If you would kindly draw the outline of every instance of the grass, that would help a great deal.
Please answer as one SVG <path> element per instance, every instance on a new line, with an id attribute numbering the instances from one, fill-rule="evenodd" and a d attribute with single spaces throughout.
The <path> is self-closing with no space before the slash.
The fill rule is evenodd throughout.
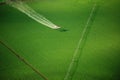
<path id="1" fill-rule="evenodd" d="M 29 3 L 30 6 L 40 13 L 47 17 L 48 19 L 62 27 L 64 27 L 69 30 L 66 32 L 61 32 L 47 28 L 31 19 L 17 10 L 5 5 L 0 7 L 0 24 L 3 26 L 0 26 L 0 38 L 5 41 L 22 56 L 38 69 L 42 71 L 41 72 L 47 76 L 49 80 L 63 80 L 64 78 L 75 49 L 84 27 L 88 18 L 93 3 L 91 3 L 87 0 L 83 1 L 80 0 L 78 4 L 73 2 L 74 0 L 64 2 L 63 0 L 56 0 L 54 3 L 45 1 L 36 4 L 32 3 Z M 120 57 L 119 50 L 120 49 L 119 42 L 120 38 L 119 37 L 119 15 L 118 2 L 120 1 L 109 1 L 109 3 L 105 0 L 99 4 L 101 4 L 101 6 L 94 21 L 86 43 L 82 52 L 83 55 L 81 56 L 80 61 L 78 65 L 77 71 L 74 76 L 72 80 L 80 80 L 78 79 L 85 80 L 119 80 L 119 66 L 120 68 L 119 61 L 119 55 Z M 41 78 L 25 65 L 12 55 L 10 55 L 10 52 L 5 48 L 0 45 L 0 78 L 6 80 L 10 79 L 11 80 L 42 80 Z M 65 4 L 62 6 L 61 8 L 61 4 Z"/>
<path id="2" fill-rule="evenodd" d="M 73 57 L 70 64 L 68 68 L 68 70 L 64 79 L 65 80 L 72 80 L 78 66 L 79 61 L 80 57 L 82 54 L 82 50 L 84 47 L 84 45 L 87 39 L 87 37 L 90 31 L 91 25 L 92 27 L 91 23 L 93 23 L 94 19 L 92 19 L 96 16 L 95 15 L 97 9 L 97 5 L 99 4 L 95 3 L 94 4 L 92 8 L 89 16 L 84 28 L 81 34 L 81 36 L 78 42 L 77 46 L 73 55 Z"/>

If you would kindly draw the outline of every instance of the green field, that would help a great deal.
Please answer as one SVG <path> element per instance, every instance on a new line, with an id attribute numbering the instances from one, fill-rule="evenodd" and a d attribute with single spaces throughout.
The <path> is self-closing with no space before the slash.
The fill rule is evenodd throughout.
<path id="1" fill-rule="evenodd" d="M 81 50 L 77 53 L 80 53 L 79 62 L 73 77 L 72 80 L 120 80 L 120 24 L 120 1 L 118 0 L 90 0 L 39 0 L 41 1 L 29 2 L 26 3 L 31 7 L 37 12 L 41 14 L 51 21 L 57 25 L 68 30 L 69 31 L 63 32 L 59 32 L 61 31 L 51 29 L 43 25 L 38 23 L 21 12 L 14 8 L 7 5 L 0 5 L 0 40 L 4 41 L 8 45 L 13 49 L 20 55 L 23 57 L 31 64 L 36 68 L 50 80 L 64 80 L 67 71 L 72 59 L 75 50 L 77 46 L 83 30 L 86 24 L 90 14 L 90 13 L 95 1 L 98 5 L 96 13 L 94 13 L 93 18 L 89 25 L 90 26 L 90 30 L 84 42 L 85 42 Z M 43 80 L 43 79 L 15 56 L 5 47 L 0 43 L 0 80 Z"/>

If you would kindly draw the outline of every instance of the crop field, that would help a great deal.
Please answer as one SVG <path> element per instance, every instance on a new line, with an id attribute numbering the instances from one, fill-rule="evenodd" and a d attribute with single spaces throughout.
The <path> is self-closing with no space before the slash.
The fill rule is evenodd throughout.
<path id="1" fill-rule="evenodd" d="M 28 2 L 30 0 L 23 2 L 36 12 L 32 13 L 40 13 L 39 17 L 33 15 L 35 17 L 31 17 L 32 15 L 33 14 L 26 10 L 22 11 L 18 10 L 19 6 L 15 8 L 10 5 L 6 4 L 0 5 L 0 80 L 120 80 L 120 0 L 109 0 L 111 1 L 105 0 L 35 0 Z M 61 29 L 54 29 L 56 24 Z M 40 19 L 40 15 L 44 16 L 46 18 Z M 13 54 L 13 52 L 9 49 L 12 49 L 17 55 Z M 40 73 L 45 77 L 40 76 L 39 74 Z M 32 69 L 31 70 L 32 66 L 35 70 Z M 38 73 L 35 71 L 36 69 L 39 73 Z M 36 19 L 41 20 L 40 22 Z M 5 0 L 0 0 L 1 2 Z M 45 22 L 45 20 L 48 21 L 49 22 Z M 22 9 L 26 9 L 24 8 L 21 7 Z M 27 62 L 28 64 L 24 63 Z M 43 25 L 42 23 L 43 20 Z"/>

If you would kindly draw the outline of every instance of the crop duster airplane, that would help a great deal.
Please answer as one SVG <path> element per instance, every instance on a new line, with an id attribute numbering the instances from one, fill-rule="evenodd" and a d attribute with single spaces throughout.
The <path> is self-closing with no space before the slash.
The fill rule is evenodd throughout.
<path id="1" fill-rule="evenodd" d="M 56 25 L 46 18 L 35 11 L 26 4 L 25 5 L 24 1 L 28 2 L 32 1 L 36 1 L 34 0 L 6 0 L 1 2 L 0 1 L 0 5 L 8 4 L 9 5 L 17 9 L 25 14 L 37 22 L 42 24 L 52 29 L 53 29 L 57 30 L 61 32 L 64 32 L 69 31 Z"/>

